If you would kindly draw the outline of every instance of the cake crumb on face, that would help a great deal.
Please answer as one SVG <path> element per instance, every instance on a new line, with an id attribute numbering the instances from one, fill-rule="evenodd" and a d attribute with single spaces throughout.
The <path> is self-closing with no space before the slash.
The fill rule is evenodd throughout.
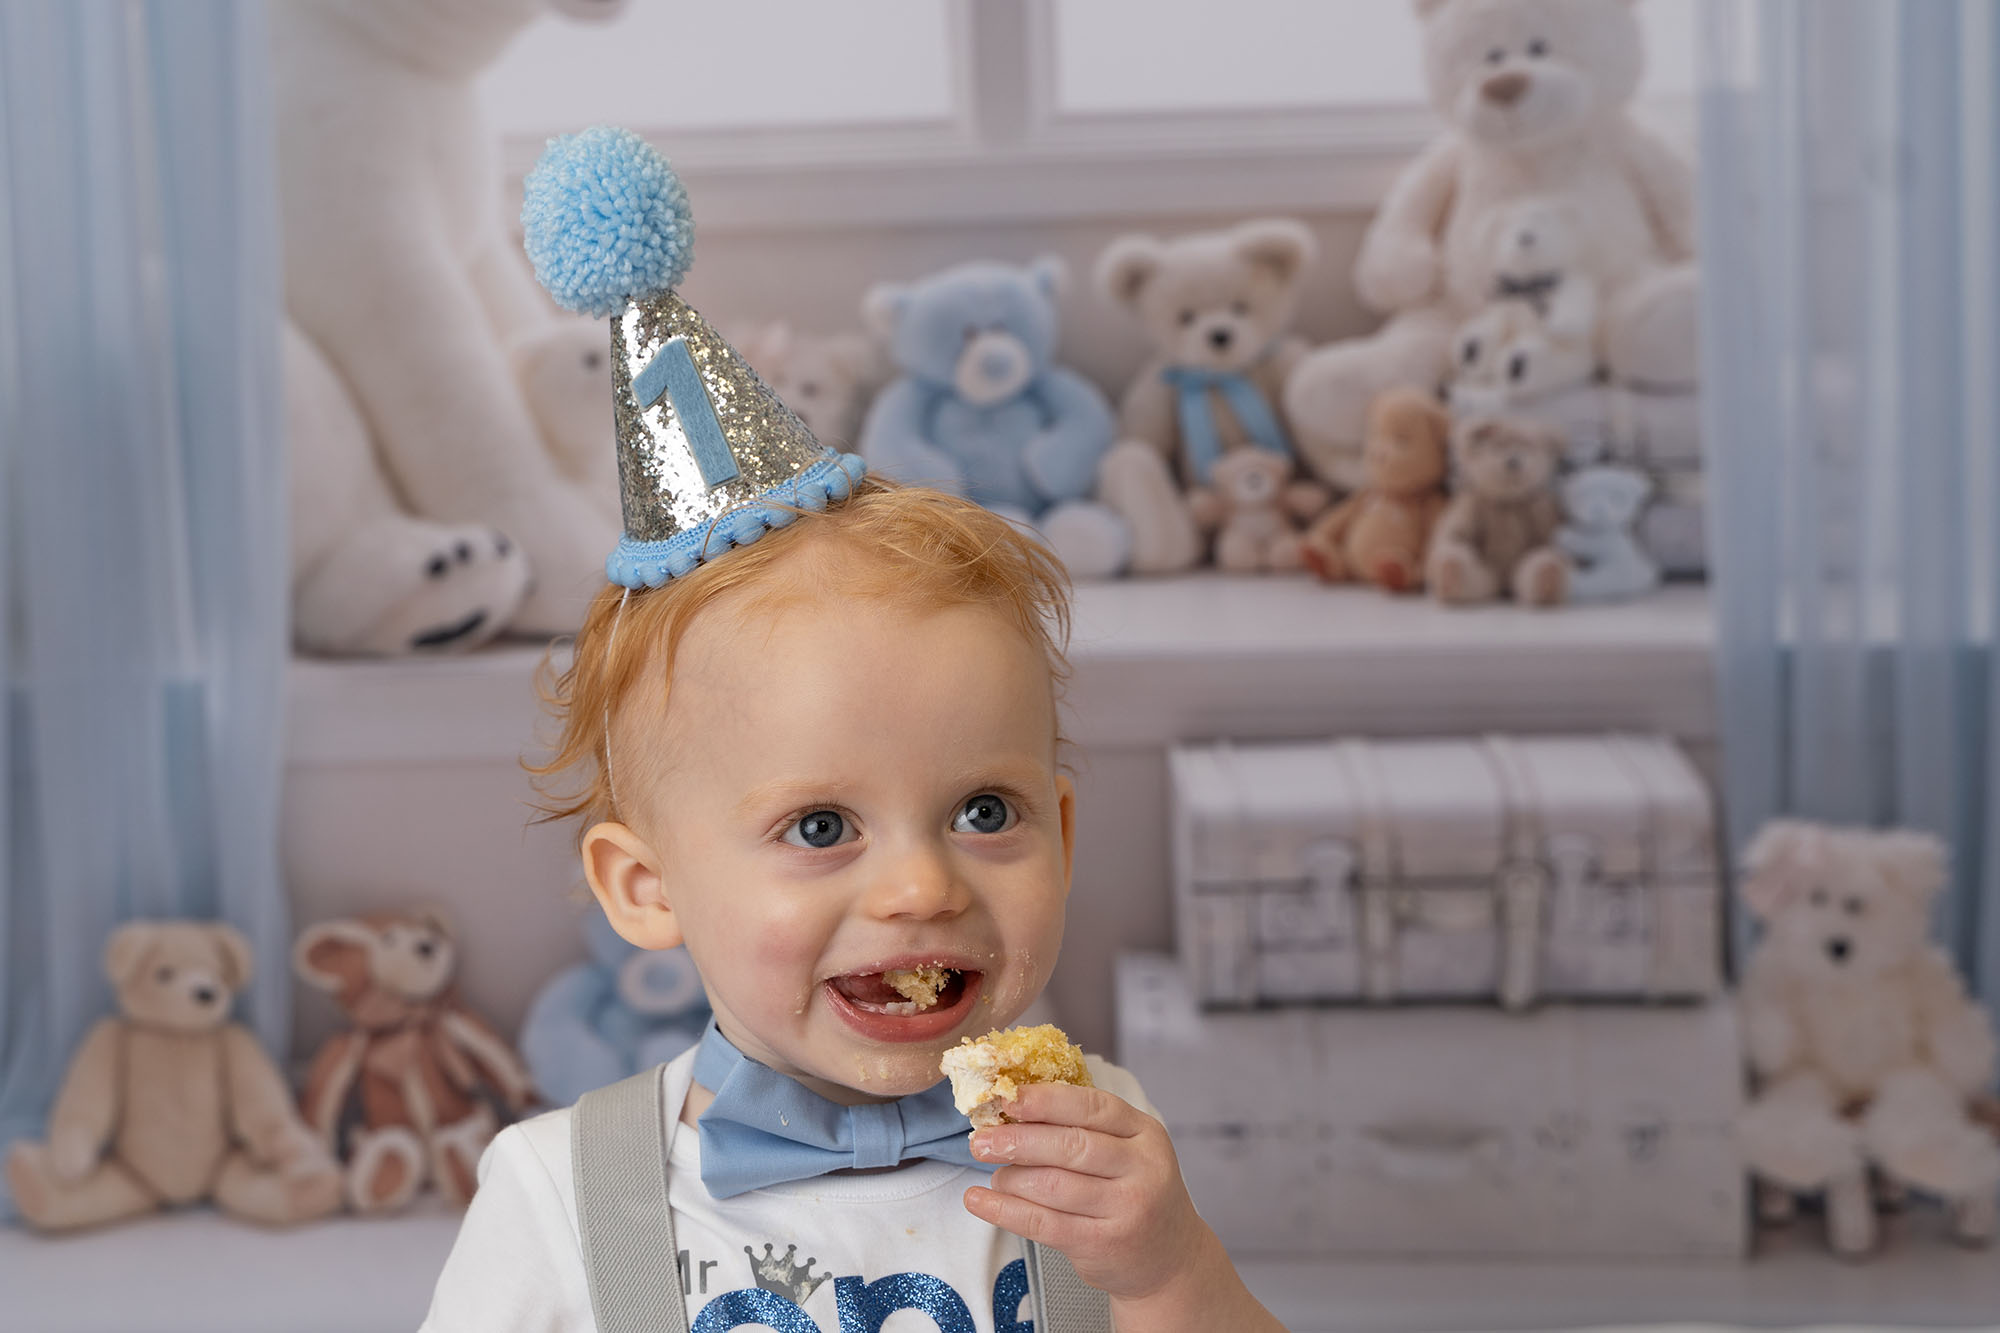
<path id="1" fill-rule="evenodd" d="M 942 966 L 932 964 L 910 969 L 895 969 L 883 973 L 884 982 L 915 1006 L 915 1012 L 935 1007 L 939 994 L 949 982 L 950 971 Z"/>
<path id="2" fill-rule="evenodd" d="M 955 1106 L 970 1118 L 975 1128 L 984 1128 L 1011 1121 L 1004 1108 L 1028 1084 L 1058 1082 L 1088 1087 L 1093 1085 L 1081 1051 L 1056 1025 L 1047 1024 L 989 1032 L 984 1038 L 966 1038 L 942 1055 L 941 1070 L 951 1079 Z"/>

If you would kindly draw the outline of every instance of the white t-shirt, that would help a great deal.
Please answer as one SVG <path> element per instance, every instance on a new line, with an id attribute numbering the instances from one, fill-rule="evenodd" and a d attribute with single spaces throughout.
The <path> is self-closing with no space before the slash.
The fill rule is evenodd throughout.
<path id="1" fill-rule="evenodd" d="M 1016 1333 L 1028 1316 L 1022 1242 L 965 1211 L 963 1191 L 988 1179 L 985 1171 L 925 1159 L 875 1173 L 837 1173 L 715 1200 L 701 1183 L 699 1136 L 677 1123 L 691 1081 L 692 1049 L 664 1067 L 669 1186 L 681 1276 L 693 1333 L 720 1333 L 739 1328 L 797 1333 Z M 571 1111 L 565 1107 L 510 1127 L 494 1138 L 478 1165 L 480 1183 L 436 1288 L 423 1333 L 595 1333 L 579 1236 L 570 1149 Z M 1086 1057 L 1096 1085 L 1157 1116 L 1131 1074 L 1093 1056 Z"/>

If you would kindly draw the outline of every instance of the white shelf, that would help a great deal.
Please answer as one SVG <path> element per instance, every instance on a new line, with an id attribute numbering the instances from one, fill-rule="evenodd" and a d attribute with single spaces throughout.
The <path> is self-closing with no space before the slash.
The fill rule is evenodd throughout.
<path id="1" fill-rule="evenodd" d="M 1466 610 L 1360 588 L 1327 588 L 1303 577 L 1209 575 L 1080 585 L 1075 601 L 1070 722 L 1073 739 L 1086 746 L 1156 745 L 1200 735 L 1268 736 L 1311 730 L 1372 732 L 1644 726 L 1695 741 L 1713 737 L 1712 632 L 1706 588 L 1680 585 L 1628 604 L 1531 610 L 1505 604 Z M 513 759 L 533 743 L 538 714 L 531 682 L 545 645 L 505 643 L 461 657 L 379 662 L 294 661 L 289 678 L 289 762 L 305 764 Z"/>
<path id="2" fill-rule="evenodd" d="M 1759 1258 L 1742 1264 L 1608 1265 L 1382 1261 L 1245 1260 L 1239 1266 L 1248 1284 L 1292 1333 L 1394 1333 L 1692 1325 L 1753 1328 L 1831 1325 L 1889 1328 L 2000 1326 L 2000 1258 L 1955 1248 L 1938 1236 L 1934 1213 L 1890 1223 L 1888 1252 L 1864 1263 L 1842 1263 L 1817 1246 L 1810 1225 L 1767 1244 Z M 53 1241 L 0 1227 L 0 1327 L 15 1333 L 405 1333 L 419 1322 L 456 1231 L 457 1218 L 429 1199 L 412 1215 L 386 1219 L 345 1218 L 286 1232 L 261 1230 L 197 1210 Z"/>

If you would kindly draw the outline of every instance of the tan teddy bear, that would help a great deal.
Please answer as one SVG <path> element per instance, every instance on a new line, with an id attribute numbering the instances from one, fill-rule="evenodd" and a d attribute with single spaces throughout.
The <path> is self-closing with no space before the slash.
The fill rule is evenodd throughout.
<path id="1" fill-rule="evenodd" d="M 108 941 L 104 962 L 123 1016 L 104 1018 L 90 1031 L 74 1057 L 47 1120 L 47 1142 L 16 1141 L 6 1159 L 7 1180 L 22 1217 L 41 1230 L 58 1231 L 112 1222 L 160 1208 L 212 1199 L 224 1210 L 252 1221 L 274 1225 L 318 1218 L 340 1207 L 339 1171 L 296 1113 L 287 1083 L 247 1028 L 229 1021 L 231 999 L 251 975 L 251 947 L 240 933 L 227 925 L 181 921 L 134 921 L 119 928 Z"/>
<path id="2" fill-rule="evenodd" d="M 1435 598 L 1447 604 L 1472 604 L 1507 596 L 1531 606 L 1553 606 L 1567 599 L 1569 567 L 1553 540 L 1563 518 L 1552 482 L 1565 441 L 1549 426 L 1516 418 L 1485 417 L 1459 422 L 1453 432 L 1454 494 L 1435 528 L 1426 562 L 1426 580 Z"/>
<path id="3" fill-rule="evenodd" d="M 1876 1230 L 1869 1169 L 1947 1202 L 1958 1239 L 1976 1245 L 1993 1239 L 2000 1182 L 2000 1147 L 1978 1119 L 1996 1069 L 1996 1037 L 1985 1011 L 1970 996 L 1946 953 L 1927 941 L 1931 901 L 1946 881 L 1946 848 L 1928 833 L 1835 827 L 1784 819 L 1765 826 L 1749 848 L 1741 894 L 1764 932 L 1745 969 L 1739 1000 L 1746 1050 L 1757 1090 L 1739 1125 L 1739 1142 L 1759 1184 L 1759 1209 L 1767 1222 L 1790 1217 L 1795 1192 L 1824 1192 L 1830 1242 L 1842 1254 L 1860 1254 L 1873 1246 Z"/>
<path id="4" fill-rule="evenodd" d="M 355 1026 L 328 1039 L 311 1063 L 301 1100 L 308 1121 L 346 1165 L 347 1198 L 358 1212 L 390 1211 L 406 1204 L 427 1180 L 434 1180 L 447 1201 L 462 1207 L 475 1191 L 477 1160 L 500 1127 L 495 1105 L 518 1112 L 534 1098 L 531 1076 L 519 1056 L 480 1019 L 462 1006 L 451 985 L 455 964 L 455 944 L 441 918 L 425 912 L 374 914 L 319 923 L 303 932 L 294 945 L 294 968 L 304 980 L 332 993 Z"/>
<path id="5" fill-rule="evenodd" d="M 1448 500 L 1444 485 L 1448 470 L 1451 417 L 1430 395 L 1408 388 L 1384 392 L 1371 406 L 1367 442 L 1364 450 L 1365 486 L 1315 522 L 1303 541 L 1305 563 L 1327 582 L 1368 581 L 1392 592 L 1418 591 L 1423 585 L 1425 556 L 1432 531 Z"/>
<path id="6" fill-rule="evenodd" d="M 1094 280 L 1104 298 L 1139 322 L 1154 352 L 1130 384 L 1120 406 L 1119 441 L 1100 466 L 1099 497 L 1126 518 L 1133 531 L 1132 571 L 1159 574 L 1189 567 L 1200 559 L 1199 533 L 1181 499 L 1184 489 L 1211 484 L 1210 471 L 1221 457 L 1251 445 L 1292 458 L 1291 430 L 1280 397 L 1286 376 L 1308 349 L 1302 339 L 1287 334 L 1317 248 L 1310 230 L 1294 220 L 1268 219 L 1166 241 L 1139 234 L 1119 238 L 1098 258 Z M 1294 518 L 1304 520 L 1325 507 L 1326 491 L 1315 486 L 1285 498 Z"/>
<path id="7" fill-rule="evenodd" d="M 1219 459 L 1210 473 L 1210 484 L 1190 492 L 1188 505 L 1197 523 L 1204 531 L 1214 531 L 1214 563 L 1223 570 L 1238 573 L 1297 570 L 1304 564 L 1299 530 L 1286 509 L 1286 492 L 1293 465 L 1283 457 L 1258 448 L 1234 450 Z"/>

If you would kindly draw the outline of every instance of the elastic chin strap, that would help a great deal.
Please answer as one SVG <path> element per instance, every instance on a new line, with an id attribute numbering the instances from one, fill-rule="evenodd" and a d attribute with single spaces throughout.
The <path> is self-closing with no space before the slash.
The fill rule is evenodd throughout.
<path id="1" fill-rule="evenodd" d="M 603 744 L 603 766 L 611 802 L 611 813 L 616 816 L 619 806 L 612 764 L 609 703 L 607 699 L 603 712 L 602 724 Z M 622 593 L 607 640 L 605 662 L 608 667 L 623 613 L 631 594 L 631 588 L 625 588 Z"/>

